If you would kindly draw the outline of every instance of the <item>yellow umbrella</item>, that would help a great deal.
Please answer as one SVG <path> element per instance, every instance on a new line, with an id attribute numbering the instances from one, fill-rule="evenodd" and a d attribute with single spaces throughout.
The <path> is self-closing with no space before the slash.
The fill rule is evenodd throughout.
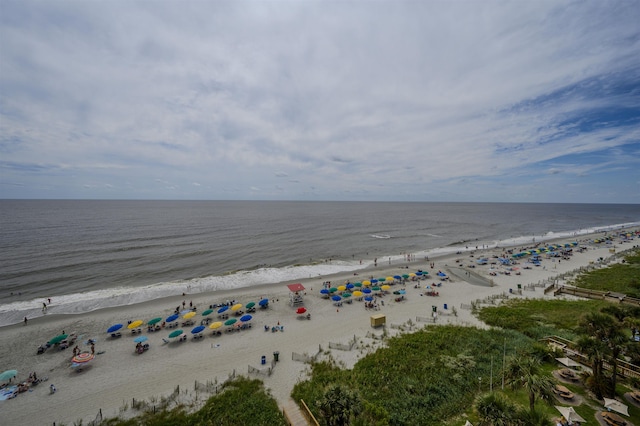
<path id="1" fill-rule="evenodd" d="M 341 285 L 337 287 L 338 291 L 344 292 L 345 290 L 346 292 L 346 287 L 345 285 Z"/>
<path id="2" fill-rule="evenodd" d="M 386 290 L 385 291 L 390 289 L 390 286 L 385 284 L 386 285 L 382 285 L 381 288 L 382 290 Z"/>
<path id="3" fill-rule="evenodd" d="M 183 316 L 183 319 L 189 319 L 196 315 L 196 312 L 192 311 L 187 313 Z"/>
<path id="4" fill-rule="evenodd" d="M 208 327 L 211 329 L 216 329 L 221 327 L 223 323 L 219 321 L 213 323 Z"/>
<path id="5" fill-rule="evenodd" d="M 362 283 L 364 286 L 368 286 L 372 284 L 371 283 L 369 280 L 366 280 L 362 281 Z"/>
<path id="6" fill-rule="evenodd" d="M 409 275 L 410 277 L 414 277 L 417 275 L 414 273 L 410 273 Z"/>
<path id="7" fill-rule="evenodd" d="M 128 325 L 128 329 L 133 329 L 138 327 L 142 325 L 143 323 L 143 321 L 141 320 L 137 320 L 132 322 Z"/>
<path id="8" fill-rule="evenodd" d="M 358 290 L 353 292 L 353 296 L 357 298 L 358 297 L 362 297 L 363 295 L 364 294 L 360 291 Z"/>
<path id="9" fill-rule="evenodd" d="M 240 303 L 236 304 L 231 307 L 231 310 L 235 312 L 236 311 L 240 309 L 243 305 Z"/>
<path id="10" fill-rule="evenodd" d="M 394 278 L 390 276 L 388 276 L 387 278 L 386 276 L 386 281 L 389 282 L 393 282 L 394 280 Z"/>

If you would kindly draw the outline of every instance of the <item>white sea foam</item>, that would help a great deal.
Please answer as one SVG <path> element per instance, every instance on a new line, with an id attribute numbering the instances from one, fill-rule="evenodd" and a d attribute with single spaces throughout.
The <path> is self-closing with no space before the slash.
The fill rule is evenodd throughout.
<path id="1" fill-rule="evenodd" d="M 182 281 L 167 282 L 138 287 L 120 287 L 66 295 L 55 297 L 45 314 L 74 314 L 93 311 L 99 309 L 133 304 L 185 293 L 194 294 L 222 290 L 231 290 L 239 288 L 269 284 L 323 276 L 346 271 L 353 271 L 364 268 L 368 265 L 357 262 L 334 262 L 314 265 L 291 266 L 280 268 L 263 268 L 250 271 L 240 271 L 229 275 L 205 277 Z M 0 326 L 21 322 L 24 317 L 33 318 L 44 315 L 41 304 L 47 300 L 41 298 L 32 300 L 16 302 L 0 305 Z"/>
<path id="2" fill-rule="evenodd" d="M 76 314 L 109 307 L 128 305 L 185 293 L 194 294 L 219 290 L 227 290 L 324 276 L 342 272 L 356 271 L 367 267 L 374 262 L 372 258 L 363 262 L 355 261 L 336 261 L 311 265 L 290 266 L 279 268 L 264 268 L 248 271 L 240 271 L 229 275 L 205 277 L 182 281 L 173 281 L 138 287 L 121 287 L 56 296 L 46 314 Z M 543 235 L 520 236 L 491 242 L 474 241 L 473 246 L 468 243 L 430 249 L 413 253 L 418 261 L 430 257 L 434 257 L 475 250 L 476 245 L 486 248 L 505 247 L 530 247 L 538 243 L 558 239 L 572 240 L 585 235 L 602 232 L 606 232 L 640 226 L 640 221 L 564 232 L 548 232 Z M 21 322 L 25 316 L 32 318 L 42 316 L 42 305 L 44 297 L 31 300 L 10 303 L 0 305 L 0 327 Z M 390 261 L 394 263 L 404 261 L 404 255 L 379 256 L 378 263 Z"/>

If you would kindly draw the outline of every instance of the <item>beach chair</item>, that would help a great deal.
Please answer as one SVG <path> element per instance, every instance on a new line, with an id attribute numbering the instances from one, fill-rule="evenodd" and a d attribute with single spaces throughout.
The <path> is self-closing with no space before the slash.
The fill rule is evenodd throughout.
<path id="1" fill-rule="evenodd" d="M 602 417 L 605 422 L 606 423 L 611 426 L 624 426 L 628 423 L 625 420 L 616 414 L 610 412 L 604 411 L 600 413 Z"/>

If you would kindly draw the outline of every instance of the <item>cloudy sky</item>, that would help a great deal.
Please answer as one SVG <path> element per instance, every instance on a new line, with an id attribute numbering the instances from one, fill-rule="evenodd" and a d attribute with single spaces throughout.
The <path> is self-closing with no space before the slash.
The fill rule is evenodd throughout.
<path id="1" fill-rule="evenodd" d="M 640 203 L 640 7 L 636 1 L 260 1 L 58 1 L 2 0 L 0 7 L 0 198 L 370 200 Z"/>

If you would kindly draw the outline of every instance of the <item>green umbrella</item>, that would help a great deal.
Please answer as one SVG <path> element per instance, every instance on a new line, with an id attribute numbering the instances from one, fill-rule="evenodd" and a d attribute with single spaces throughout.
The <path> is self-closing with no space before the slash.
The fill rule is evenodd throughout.
<path id="1" fill-rule="evenodd" d="M 378 278 L 379 283 L 380 282 L 384 282 L 386 281 L 386 277 L 380 277 L 382 278 Z"/>
<path id="2" fill-rule="evenodd" d="M 253 308 L 255 306 L 255 302 L 250 302 L 244 307 L 247 309 Z"/>
<path id="3" fill-rule="evenodd" d="M 214 310 L 212 309 L 208 309 L 202 312 L 202 316 L 206 316 L 214 312 Z"/>
<path id="4" fill-rule="evenodd" d="M 9 380 L 16 376 L 17 376 L 18 372 L 17 370 L 7 370 L 1 373 L 0 374 L 0 382 L 4 382 Z"/>
<path id="5" fill-rule="evenodd" d="M 337 291 L 337 288 L 335 287 L 331 287 L 329 290 L 330 293 L 333 293 Z"/>
<path id="6" fill-rule="evenodd" d="M 234 324 L 237 320 L 236 318 L 232 318 L 225 321 L 224 325 L 226 326 L 230 326 Z"/>
<path id="7" fill-rule="evenodd" d="M 162 319 L 161 317 L 156 317 L 158 318 L 154 318 L 147 322 L 149 323 L 146 324 L 150 325 L 154 325 L 163 320 Z"/>
<path id="8" fill-rule="evenodd" d="M 409 279 L 409 275 L 408 274 L 404 274 L 401 276 L 405 279 Z"/>
<path id="9" fill-rule="evenodd" d="M 379 291 L 381 290 L 379 286 L 374 286 L 373 288 L 372 286 L 372 291 Z"/>
<path id="10" fill-rule="evenodd" d="M 346 298 L 351 297 L 352 294 L 348 292 L 344 292 L 342 295 L 343 298 Z"/>
<path id="11" fill-rule="evenodd" d="M 176 330 L 170 333 L 168 337 L 170 338 L 174 338 L 181 335 L 183 332 L 183 330 L 179 329 L 180 330 Z"/>
<path id="12" fill-rule="evenodd" d="M 64 340 L 68 337 L 68 334 L 61 334 L 51 339 L 48 343 L 52 345 L 57 344 Z"/>
<path id="13" fill-rule="evenodd" d="M 354 286 L 359 288 L 362 287 L 362 283 L 361 282 L 357 282 L 353 284 L 355 285 Z"/>

